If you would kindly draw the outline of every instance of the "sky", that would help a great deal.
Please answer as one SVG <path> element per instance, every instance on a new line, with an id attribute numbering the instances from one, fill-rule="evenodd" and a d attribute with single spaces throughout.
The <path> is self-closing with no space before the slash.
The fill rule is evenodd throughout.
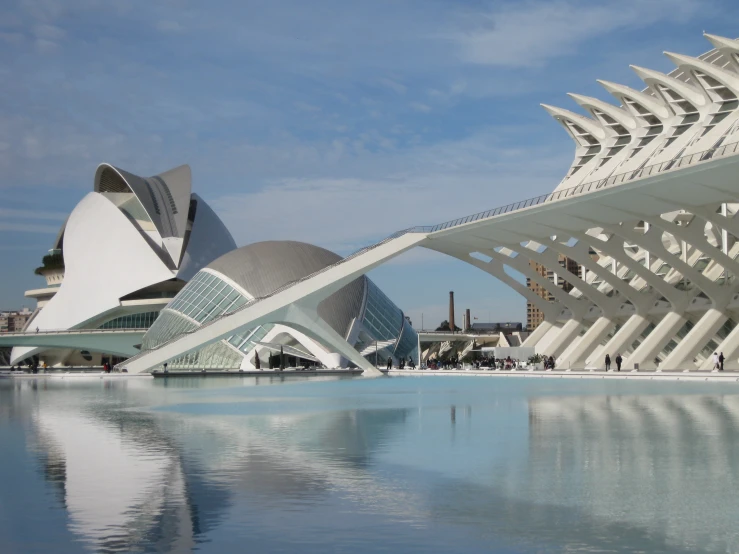
<path id="1" fill-rule="evenodd" d="M 669 72 L 672 68 L 663 50 L 697 56 L 710 48 L 702 33 L 739 37 L 739 4 L 734 0 L 490 0 L 215 0 L 206 3 L 193 0 L 4 0 L 0 10 L 0 310 L 34 306 L 22 293 L 45 283 L 33 274 L 67 215 L 92 186 L 96 165 L 106 162 L 146 177 L 187 162 L 193 170 L 193 190 L 210 204 L 227 225 L 239 246 L 264 240 L 289 239 L 310 242 L 344 255 L 409 226 L 434 224 L 552 191 L 563 177 L 574 156 L 574 145 L 563 130 L 538 104 L 547 103 L 579 111 L 568 91 L 611 100 L 596 78 L 644 88 L 628 64 Z M 411 317 L 416 327 L 434 328 L 447 317 L 448 291 L 455 291 L 458 322 L 465 307 L 480 321 L 525 321 L 525 300 L 493 278 L 470 265 L 416 248 L 368 274 Z"/>

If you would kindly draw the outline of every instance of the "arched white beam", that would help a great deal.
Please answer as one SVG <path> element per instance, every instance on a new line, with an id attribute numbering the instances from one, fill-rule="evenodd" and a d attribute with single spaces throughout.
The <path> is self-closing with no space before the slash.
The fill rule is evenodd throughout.
<path id="1" fill-rule="evenodd" d="M 711 42 L 714 47 L 722 53 L 728 62 L 730 67 L 734 68 L 735 71 L 739 71 L 739 42 L 733 39 L 710 34 L 704 33 L 704 37 Z"/>
<path id="2" fill-rule="evenodd" d="M 607 136 L 605 129 L 596 121 L 568 110 L 544 104 L 540 104 L 546 111 L 566 129 L 578 146 L 586 147 L 601 143 Z M 569 125 L 576 125 L 583 129 L 588 135 L 592 136 L 596 143 L 589 142 L 576 136 Z"/>
<path id="3" fill-rule="evenodd" d="M 552 303 L 539 296 L 530 289 L 507 274 L 504 269 L 501 261 L 494 259 L 488 262 L 473 257 L 463 247 L 446 244 L 440 249 L 433 243 L 429 248 L 458 259 L 475 267 L 496 278 L 514 290 L 539 309 L 544 315 L 546 320 L 555 321 L 566 307 L 557 301 Z"/>
<path id="4" fill-rule="evenodd" d="M 539 244 L 535 241 L 529 241 L 529 246 L 517 249 L 519 256 L 524 256 L 535 262 L 552 269 L 564 280 L 576 288 L 594 304 L 600 308 L 603 314 L 614 315 L 618 311 L 621 301 L 616 298 L 609 297 L 581 279 L 576 275 L 565 270 L 556 271 L 555 268 L 559 268 L 559 261 L 557 255 L 552 251 L 548 249 L 541 253 L 537 252 L 531 248 L 531 244 Z"/>
<path id="5" fill-rule="evenodd" d="M 580 241 L 585 242 L 597 250 L 603 252 L 615 260 L 620 265 L 628 268 L 641 278 L 655 290 L 659 292 L 672 306 L 673 310 L 680 311 L 688 304 L 689 300 L 685 292 L 680 291 L 656 275 L 652 271 L 629 256 L 624 250 L 625 242 L 622 237 L 612 234 L 607 242 L 582 232 L 568 231 L 570 235 Z"/>
<path id="6" fill-rule="evenodd" d="M 703 36 L 712 43 L 715 48 L 724 51 L 739 54 L 739 42 L 733 39 L 711 34 L 705 33 L 704 32 Z"/>
<path id="7" fill-rule="evenodd" d="M 644 234 L 637 233 L 633 230 L 621 225 L 604 225 L 603 228 L 656 255 L 692 282 L 696 287 L 707 295 L 717 306 L 728 300 L 730 292 L 709 280 L 694 268 L 685 262 L 679 257 L 665 249 L 662 243 L 662 231 L 657 227 L 652 227 Z"/>
<path id="8" fill-rule="evenodd" d="M 727 71 L 715 65 L 696 58 L 679 54 L 668 52 L 663 53 L 678 67 L 691 73 L 696 81 L 706 88 L 706 93 L 711 97 L 710 85 L 704 82 L 700 76 L 696 75 L 696 71 L 706 75 L 717 81 L 731 91 L 735 97 L 739 94 L 739 76 L 733 73 Z M 721 102 L 730 99 L 718 97 L 711 98 L 715 101 Z"/>
<path id="9" fill-rule="evenodd" d="M 715 261 L 725 269 L 736 276 L 739 276 L 739 263 L 728 256 L 718 248 L 712 245 L 706 240 L 703 227 L 697 228 L 694 224 L 696 219 L 703 219 L 696 216 L 690 224 L 686 226 L 681 226 L 667 221 L 659 217 L 643 217 L 644 221 L 667 232 L 684 241 L 697 250 L 708 256 Z"/>
<path id="10" fill-rule="evenodd" d="M 315 358 L 327 368 L 338 367 L 341 363 L 341 356 L 329 350 L 318 341 L 312 339 L 294 327 L 279 324 L 275 324 L 273 328 L 264 336 L 260 342 L 267 343 L 273 343 L 276 339 L 282 335 L 287 335 L 291 337 L 306 349 L 311 356 Z M 241 365 L 241 369 L 256 369 L 252 361 L 257 353 L 262 354 L 270 349 L 264 347 L 256 346 L 244 359 Z"/>
<path id="11" fill-rule="evenodd" d="M 598 115 L 593 112 L 598 111 L 605 113 L 628 130 L 635 130 L 637 127 L 637 123 L 633 116 L 624 109 L 595 98 L 573 93 L 567 93 L 571 98 L 592 115 L 594 119 L 600 121 L 601 125 L 605 127 L 605 122 L 601 121 Z"/>
<path id="12" fill-rule="evenodd" d="M 660 100 L 660 97 L 650 95 L 627 86 L 603 80 L 596 81 L 601 85 L 618 100 L 623 103 L 627 99 L 639 105 L 663 122 L 669 119 L 672 115 L 670 110 L 666 104 Z"/>
<path id="13" fill-rule="evenodd" d="M 514 257 L 497 252 L 493 249 L 480 249 L 481 253 L 489 256 L 514 269 L 540 286 L 555 298 L 555 300 L 568 308 L 576 319 L 581 319 L 593 309 L 600 309 L 599 307 L 585 300 L 574 297 L 555 285 L 545 277 L 533 270 L 529 263 L 518 256 Z"/>
<path id="14" fill-rule="evenodd" d="M 704 206 L 700 207 L 691 207 L 690 210 L 693 214 L 719 228 L 727 231 L 739 239 L 739 220 L 734 217 L 728 217 L 716 212 L 709 206 Z"/>
<path id="15" fill-rule="evenodd" d="M 559 330 L 556 323 L 558 318 L 567 307 L 557 301 L 549 302 L 507 274 L 504 269 L 504 264 L 495 258 L 488 262 L 472 257 L 463 247 L 448 244 L 441 248 L 433 247 L 433 249 L 472 265 L 496 278 L 523 296 L 529 302 L 536 306 L 544 315 L 544 321 L 527 337 L 522 346 L 537 347 L 541 341 L 542 348 L 548 346 L 550 342 L 544 338 L 549 334 L 553 337 Z"/>
<path id="16" fill-rule="evenodd" d="M 630 66 L 643 81 L 662 98 L 662 93 L 656 85 L 661 85 L 675 93 L 698 108 L 700 108 L 708 104 L 709 100 L 704 91 L 684 82 L 660 72 L 633 65 Z"/>
<path id="17" fill-rule="evenodd" d="M 381 372 L 354 348 L 326 322 L 318 315 L 317 306 L 319 302 L 314 297 L 289 305 L 286 309 L 282 319 L 283 322 L 323 345 L 333 352 L 337 352 L 363 370 L 363 375 L 374 376 L 381 375 Z"/>
<path id="18" fill-rule="evenodd" d="M 625 282 L 607 268 L 600 265 L 590 256 L 588 245 L 579 242 L 573 246 L 569 246 L 560 242 L 545 238 L 538 238 L 539 242 L 576 261 L 590 271 L 594 273 L 601 279 L 610 285 L 617 292 L 629 300 L 634 306 L 638 313 L 646 313 L 651 306 L 654 300 L 653 296 L 639 292 L 627 282 Z M 556 233 L 556 229 L 551 229 Z M 566 230 L 561 232 L 566 234 Z"/>

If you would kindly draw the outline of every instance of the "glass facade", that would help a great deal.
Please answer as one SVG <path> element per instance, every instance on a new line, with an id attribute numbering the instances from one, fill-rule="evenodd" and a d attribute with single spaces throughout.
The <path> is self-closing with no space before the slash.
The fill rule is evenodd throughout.
<path id="1" fill-rule="evenodd" d="M 256 343 L 262 341 L 267 334 L 275 326 L 271 324 L 266 324 L 256 328 L 252 328 L 230 337 L 227 340 L 230 344 L 242 352 L 246 353 L 253 349 L 256 345 Z"/>
<path id="2" fill-rule="evenodd" d="M 201 271 L 182 289 L 151 325 L 143 340 L 142 350 L 153 349 L 177 336 L 190 332 L 224 314 L 233 312 L 251 300 L 217 276 L 207 271 Z M 378 351 L 379 360 L 385 360 L 390 356 L 418 361 L 417 334 L 398 307 L 369 279 L 365 279 L 367 286 L 366 303 L 363 319 L 364 332 L 373 341 L 396 341 L 391 345 Z M 243 356 L 253 350 L 275 325 L 266 324 L 256 327 L 243 329 L 223 340 L 168 362 L 168 369 L 239 369 L 243 360 Z"/>
<path id="3" fill-rule="evenodd" d="M 143 313 L 131 314 L 114 319 L 103 324 L 98 328 L 102 329 L 147 329 L 153 325 L 159 315 L 160 312 L 147 312 Z"/>
<path id="4" fill-rule="evenodd" d="M 174 311 L 167 308 L 163 308 L 156 322 L 150 328 L 144 336 L 142 343 L 142 350 L 150 350 L 175 337 L 184 333 L 190 332 L 196 329 L 198 325 Z"/>
<path id="5" fill-rule="evenodd" d="M 201 270 L 176 296 L 173 301 L 168 307 L 173 310 L 180 312 L 202 325 L 223 314 L 232 312 L 246 304 L 249 300 L 245 296 L 213 274 Z"/>
<path id="6" fill-rule="evenodd" d="M 368 290 L 363 322 L 364 329 L 377 341 L 397 340 L 396 344 L 380 349 L 378 353 L 378 361 L 386 360 L 391 355 L 398 359 L 412 357 L 418 364 L 418 335 L 405 318 L 403 313 L 370 279 L 366 279 Z M 375 353 L 366 356 L 374 363 Z"/>
<path id="7" fill-rule="evenodd" d="M 222 341 L 219 341 L 208 345 L 197 351 L 192 352 L 171 360 L 168 363 L 168 369 L 236 369 L 240 368 L 243 357 L 240 353 L 235 351 Z"/>

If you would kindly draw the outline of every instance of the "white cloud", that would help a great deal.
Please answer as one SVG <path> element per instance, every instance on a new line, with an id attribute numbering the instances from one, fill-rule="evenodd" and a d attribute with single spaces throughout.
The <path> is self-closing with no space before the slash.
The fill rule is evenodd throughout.
<path id="1" fill-rule="evenodd" d="M 463 29 L 449 37 L 458 43 L 462 59 L 470 63 L 504 66 L 527 66 L 536 65 L 560 56 L 574 53 L 581 43 L 620 29 L 634 29 L 643 28 L 660 21 L 675 21 L 684 20 L 711 3 L 697 0 L 622 0 L 618 2 L 599 3 L 581 0 L 557 0 L 545 2 L 524 1 L 483 13 L 468 13 L 464 19 Z"/>
<path id="2" fill-rule="evenodd" d="M 407 87 L 398 81 L 387 78 L 379 78 L 379 83 L 388 88 L 394 91 L 399 94 L 403 94 L 407 91 Z"/>
<path id="3" fill-rule="evenodd" d="M 47 39 L 51 41 L 57 41 L 65 37 L 66 33 L 63 29 L 57 26 L 46 24 L 35 25 L 34 33 L 37 38 L 43 39 Z"/>
<path id="4" fill-rule="evenodd" d="M 297 101 L 293 103 L 294 107 L 299 110 L 305 112 L 311 112 L 313 113 L 322 111 L 320 107 L 301 101 Z"/>
<path id="5" fill-rule="evenodd" d="M 434 224 L 553 190 L 569 160 L 532 146 L 529 150 L 500 148 L 498 136 L 503 130 L 482 133 L 466 139 L 399 151 L 377 151 L 359 150 L 341 155 L 338 167 L 323 167 L 323 176 L 274 179 L 266 186 L 256 191 L 221 196 L 210 201 L 231 230 L 240 245 L 263 240 L 296 238 L 340 252 L 347 253 L 398 230 L 417 225 Z M 328 152 L 315 150 L 310 165 L 323 166 Z M 249 155 L 245 160 L 271 156 L 264 150 L 255 156 Z M 539 160 L 535 166 L 526 162 L 532 158 Z M 328 176 L 337 170 L 344 176 Z"/>
<path id="6" fill-rule="evenodd" d="M 157 22 L 156 27 L 159 31 L 175 33 L 182 32 L 185 30 L 185 27 L 177 21 L 167 20 L 164 20 Z"/>
<path id="7" fill-rule="evenodd" d="M 426 113 L 430 112 L 431 111 L 431 107 L 426 104 L 425 104 L 418 102 L 414 102 L 410 103 L 410 105 L 414 110 L 419 112 Z"/>
<path id="8" fill-rule="evenodd" d="M 35 43 L 35 47 L 38 52 L 42 54 L 48 54 L 56 52 L 59 50 L 59 43 L 45 39 L 36 39 Z"/>

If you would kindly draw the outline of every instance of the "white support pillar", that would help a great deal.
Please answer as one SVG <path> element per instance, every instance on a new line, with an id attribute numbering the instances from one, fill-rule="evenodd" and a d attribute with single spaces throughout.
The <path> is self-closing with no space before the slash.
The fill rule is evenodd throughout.
<path id="1" fill-rule="evenodd" d="M 725 312 L 712 308 L 707 311 L 690 331 L 667 357 L 660 366 L 669 370 L 686 369 L 695 369 L 693 359 L 695 355 L 716 332 L 725 323 L 728 318 Z"/>
<path id="2" fill-rule="evenodd" d="M 739 352 L 739 324 L 732 329 L 732 330 L 720 344 L 717 348 L 717 352 L 723 352 L 725 359 L 724 365 L 725 369 L 730 369 L 734 370 L 739 369 L 739 359 L 736 357 Z M 712 369 L 713 367 L 712 354 L 706 360 L 700 369 Z"/>
<path id="3" fill-rule="evenodd" d="M 642 315 L 634 314 L 624 324 L 604 346 L 603 348 L 596 349 L 588 359 L 586 365 L 587 368 L 600 368 L 604 363 L 605 354 L 608 353 L 613 361 L 617 353 L 624 351 L 644 330 L 649 325 L 649 320 Z"/>
<path id="4" fill-rule="evenodd" d="M 567 367 L 577 368 L 575 367 L 584 366 L 584 362 L 588 355 L 597 347 L 613 326 L 614 322 L 610 319 L 606 317 L 600 317 L 591 325 L 583 337 L 578 341 L 573 343 L 565 349 L 558 359 L 557 365 L 563 368 Z"/>
<path id="5" fill-rule="evenodd" d="M 531 347 L 535 347 L 551 328 L 554 327 L 553 323 L 545 320 L 528 336 L 522 344 L 522 346 Z"/>
<path id="6" fill-rule="evenodd" d="M 545 352 L 541 351 L 542 354 L 550 355 L 557 359 L 560 355 L 579 335 L 582 324 L 581 320 L 569 319 L 562 327 Z M 537 347 L 537 352 L 541 352 L 540 351 Z"/>
<path id="7" fill-rule="evenodd" d="M 626 360 L 629 368 L 633 368 L 635 364 L 639 364 L 640 369 L 655 367 L 654 358 L 661 350 L 662 348 L 683 325 L 687 319 L 682 315 L 675 312 L 668 312 L 662 320 L 631 355 Z"/>
<path id="8" fill-rule="evenodd" d="M 548 351 L 548 349 L 561 330 L 561 326 L 555 324 L 551 324 L 551 326 L 543 336 L 534 345 L 536 354 L 543 354 Z"/>
<path id="9" fill-rule="evenodd" d="M 340 354 L 352 362 L 358 367 L 364 370 L 363 375 L 368 376 L 378 376 L 383 374 L 354 348 L 326 322 L 322 319 L 311 305 L 305 305 L 291 304 L 286 311 L 285 321 L 295 326 L 306 335 L 318 341 L 332 350 Z"/>

